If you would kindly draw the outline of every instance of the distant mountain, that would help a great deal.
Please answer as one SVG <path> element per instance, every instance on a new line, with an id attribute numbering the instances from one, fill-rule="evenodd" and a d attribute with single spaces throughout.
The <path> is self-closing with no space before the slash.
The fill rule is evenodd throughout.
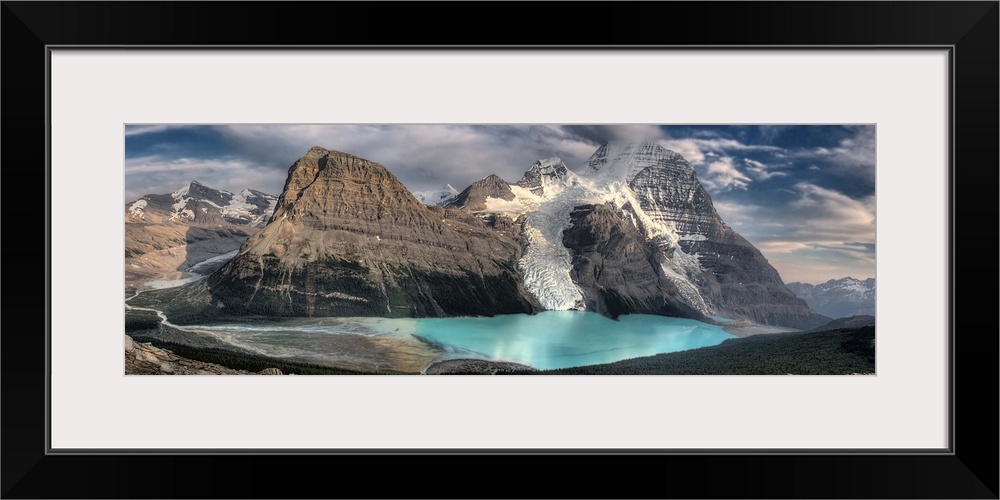
<path id="1" fill-rule="evenodd" d="M 824 283 L 817 285 L 795 282 L 787 284 L 788 289 L 804 300 L 815 310 L 821 314 L 834 318 L 863 315 L 875 316 L 876 283 L 875 278 L 860 280 L 849 277 L 838 279 L 832 279 Z"/>
<path id="2" fill-rule="evenodd" d="M 269 220 L 278 197 L 248 188 L 236 193 L 214 189 L 193 180 L 181 188 L 169 194 L 149 194 L 124 205 L 125 233 L 125 276 L 127 285 L 144 288 L 143 283 L 154 279 L 175 278 L 183 272 L 193 271 L 205 273 L 215 269 L 206 260 L 220 257 L 235 251 L 251 235 L 257 232 Z"/>
<path id="3" fill-rule="evenodd" d="M 214 189 L 192 180 L 189 184 L 170 194 L 150 194 L 126 205 L 125 217 L 127 222 L 136 223 L 158 223 L 173 222 L 198 225 L 215 225 L 223 223 L 256 227 L 263 227 L 273 211 L 278 197 L 250 189 L 245 189 L 236 194 L 226 191 Z"/>
<path id="4" fill-rule="evenodd" d="M 423 204 L 436 206 L 445 205 L 455 198 L 460 192 L 449 184 L 448 183 L 445 187 L 439 190 L 413 192 L 414 197 Z"/>

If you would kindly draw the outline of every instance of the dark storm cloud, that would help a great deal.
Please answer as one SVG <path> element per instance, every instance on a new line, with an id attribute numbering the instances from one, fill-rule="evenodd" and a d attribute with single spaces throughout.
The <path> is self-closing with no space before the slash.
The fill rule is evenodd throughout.
<path id="1" fill-rule="evenodd" d="M 560 128 L 567 134 L 574 137 L 581 141 L 597 146 L 610 141 L 657 141 L 667 138 L 661 126 L 643 124 L 623 125 L 565 125 Z"/>
<path id="2" fill-rule="evenodd" d="M 592 144 L 600 144 L 608 140 L 608 135 L 603 126 L 597 125 L 570 125 L 562 127 L 566 132 Z"/>

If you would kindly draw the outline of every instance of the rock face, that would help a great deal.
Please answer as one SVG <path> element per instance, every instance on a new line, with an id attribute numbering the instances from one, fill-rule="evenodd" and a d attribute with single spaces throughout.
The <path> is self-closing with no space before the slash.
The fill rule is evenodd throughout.
<path id="1" fill-rule="evenodd" d="M 127 284 L 141 288 L 143 282 L 157 278 L 178 277 L 200 262 L 237 250 L 244 241 L 262 227 L 271 214 L 277 198 L 252 189 L 245 189 L 237 194 L 216 190 L 193 181 L 186 186 L 170 194 L 150 194 L 125 205 L 125 272 Z"/>
<path id="2" fill-rule="evenodd" d="M 498 176 L 492 174 L 472 184 L 460 193 L 451 201 L 445 205 L 471 211 L 481 211 L 486 209 L 486 200 L 489 198 L 509 201 L 515 198 L 509 184 Z"/>
<path id="3" fill-rule="evenodd" d="M 631 313 L 656 314 L 679 317 L 701 317 L 700 312 L 684 301 L 682 293 L 662 270 L 666 255 L 634 225 L 621 223 L 626 215 L 609 203 L 599 205 L 584 205 L 576 208 L 571 214 L 571 226 L 564 232 L 563 241 L 574 254 L 571 278 L 582 289 L 587 309 L 614 317 Z"/>
<path id="4" fill-rule="evenodd" d="M 282 316 L 366 316 L 411 317 L 463 315 L 491 315 L 533 311 L 537 309 L 522 288 L 515 266 L 522 250 L 516 241 L 453 209 L 427 206 L 421 203 L 382 165 L 345 153 L 314 147 L 289 168 L 287 180 L 269 224 L 246 241 L 233 259 L 207 279 L 213 305 L 228 314 Z"/>
<path id="5" fill-rule="evenodd" d="M 876 303 L 876 285 L 875 278 L 860 280 L 849 277 L 837 279 L 817 285 L 795 282 L 786 285 L 790 290 L 805 301 L 819 313 L 835 318 L 863 315 L 875 315 Z"/>
<path id="6" fill-rule="evenodd" d="M 643 312 L 698 318 L 715 315 L 798 328 L 811 328 L 829 320 L 814 313 L 788 290 L 760 252 L 722 221 L 692 167 L 682 156 L 653 143 L 612 142 L 601 146 L 581 167 L 572 172 L 557 158 L 542 160 L 531 166 L 522 179 L 504 188 L 492 175 L 469 189 L 463 203 L 452 204 L 481 217 L 506 217 L 521 225 L 528 244 L 519 265 L 527 289 L 547 309 L 588 309 L 612 315 Z"/>
<path id="7" fill-rule="evenodd" d="M 252 372 L 231 369 L 220 365 L 188 359 L 176 355 L 169 350 L 155 347 L 147 343 L 134 342 L 130 336 L 124 335 L 125 374 L 138 375 L 252 375 Z M 276 368 L 266 368 L 258 374 L 265 375 L 282 375 L 281 370 Z"/>
<path id="8" fill-rule="evenodd" d="M 825 322 L 826 318 L 817 317 L 808 307 L 785 287 L 777 272 L 756 248 L 724 223 L 714 207 L 711 198 L 698 181 L 694 170 L 682 156 L 653 143 L 605 145 L 594 154 L 588 163 L 589 169 L 628 168 L 628 184 L 646 215 L 672 232 L 670 243 L 664 247 L 667 252 L 678 250 L 696 259 L 697 265 L 689 265 L 681 259 L 677 271 L 696 287 L 708 310 L 724 315 L 732 315 L 765 324 L 775 324 L 800 328 L 809 328 Z"/>
<path id="9" fill-rule="evenodd" d="M 535 162 L 524 175 L 515 185 L 528 189 L 533 194 L 537 196 L 545 196 L 547 186 L 550 192 L 553 188 L 560 189 L 564 186 L 567 178 L 569 177 L 570 173 L 566 165 L 558 158 L 553 157 Z"/>

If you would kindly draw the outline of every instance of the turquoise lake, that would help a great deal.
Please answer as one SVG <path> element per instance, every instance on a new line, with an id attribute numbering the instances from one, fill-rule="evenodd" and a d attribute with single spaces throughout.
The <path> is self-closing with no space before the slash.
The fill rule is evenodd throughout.
<path id="1" fill-rule="evenodd" d="M 351 339 L 394 340 L 428 344 L 437 353 L 436 360 L 470 358 L 511 361 L 542 369 L 549 369 L 605 363 L 636 357 L 716 345 L 735 336 L 726 332 L 719 326 L 688 319 L 648 315 L 625 315 L 616 321 L 592 312 L 568 311 L 548 311 L 533 315 L 518 314 L 492 317 L 427 318 L 290 318 L 274 322 L 251 324 L 234 323 L 178 327 L 183 337 L 166 339 L 194 345 L 235 348 L 270 356 L 323 364 L 342 365 L 362 362 L 378 368 L 385 358 L 371 342 L 359 344 Z"/>
<path id="2" fill-rule="evenodd" d="M 452 351 L 459 356 L 472 354 L 485 359 L 513 361 L 542 369 L 549 369 L 605 363 L 636 357 L 716 345 L 735 336 L 724 331 L 721 327 L 683 318 L 673 318 L 651 315 L 623 315 L 616 321 L 595 313 L 574 311 L 547 311 L 534 315 L 507 315 L 488 318 L 430 318 L 413 320 L 416 324 L 414 335 Z"/>

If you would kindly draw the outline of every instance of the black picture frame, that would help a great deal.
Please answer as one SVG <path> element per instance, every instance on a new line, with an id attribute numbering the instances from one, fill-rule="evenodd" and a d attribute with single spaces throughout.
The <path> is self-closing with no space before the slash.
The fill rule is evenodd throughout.
<path id="1" fill-rule="evenodd" d="M 998 125 L 1000 2 L 772 2 L 555 3 L 553 17 L 529 3 L 464 3 L 76 2 L 2 2 L 3 146 L 0 159 L 7 180 L 2 203 L 7 240 L 2 253 L 8 265 L 8 286 L 3 296 L 7 322 L 0 355 L 2 374 L 2 494 L 3 498 L 379 497 L 487 497 L 892 498 L 998 498 L 997 326 L 991 310 L 977 313 L 970 305 L 973 296 L 993 305 L 997 227 Z M 952 73 L 951 269 L 952 353 L 952 446 L 948 453 L 923 454 L 803 453 L 630 455 L 626 453 L 596 455 L 511 453 L 485 461 L 482 453 L 408 455 L 372 453 L 357 455 L 291 454 L 50 454 L 46 437 L 49 252 L 48 205 L 48 189 L 47 140 L 49 47 L 250 47 L 413 46 L 511 46 L 512 40 L 520 47 L 569 46 L 612 50 L 616 47 L 758 47 L 809 48 L 949 47 Z M 338 484 L 302 473 L 318 467 L 335 470 Z M 386 470 L 387 480 L 374 485 L 360 480 L 362 471 Z M 550 467 L 556 462 L 574 472 L 575 480 L 557 480 Z M 487 22 L 451 23 L 451 19 L 481 19 Z M 595 24 L 622 28 L 617 30 L 587 29 Z M 34 274 L 35 279 L 20 279 L 22 269 Z M 140 432 L 141 422 L 121 432 Z"/>

